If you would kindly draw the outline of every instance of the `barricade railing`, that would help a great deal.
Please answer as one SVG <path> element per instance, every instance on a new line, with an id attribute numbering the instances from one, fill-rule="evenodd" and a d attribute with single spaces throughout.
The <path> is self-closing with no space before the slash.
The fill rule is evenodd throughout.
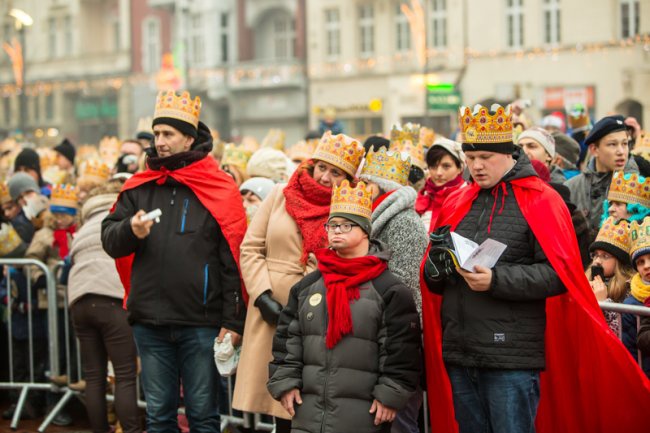
<path id="1" fill-rule="evenodd" d="M 650 307 L 611 302 L 600 301 L 599 304 L 600 308 L 604 311 L 610 311 L 616 313 L 620 325 L 618 329 L 618 336 L 619 340 L 623 340 L 622 331 L 623 333 L 623 321 L 622 314 L 630 314 L 636 316 L 636 331 L 635 336 L 638 332 L 640 327 L 640 317 L 650 317 Z M 640 367 L 643 367 L 643 355 L 640 350 L 637 349 L 637 361 Z"/>

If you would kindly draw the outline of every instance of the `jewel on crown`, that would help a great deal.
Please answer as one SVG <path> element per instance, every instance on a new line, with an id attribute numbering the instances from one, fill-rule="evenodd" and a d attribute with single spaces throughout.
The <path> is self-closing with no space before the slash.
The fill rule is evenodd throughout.
<path id="1" fill-rule="evenodd" d="M 614 201 L 631 204 L 639 204 L 650 209 L 650 179 L 639 175 L 636 173 L 625 173 L 622 171 L 616 171 L 613 175 L 607 198 L 610 202 Z"/>
<path id="2" fill-rule="evenodd" d="M 606 219 L 601 228 L 596 239 L 596 242 L 604 242 L 615 246 L 627 252 L 630 252 L 630 223 L 626 220 L 622 219 L 616 222 L 615 218 L 610 216 Z"/>
<path id="3" fill-rule="evenodd" d="M 411 162 L 410 156 L 403 157 L 401 153 L 391 151 L 387 151 L 385 147 L 381 147 L 376 153 L 372 147 L 366 155 L 364 164 L 360 175 L 374 176 L 391 181 L 395 182 L 401 185 L 407 185 Z"/>
<path id="4" fill-rule="evenodd" d="M 370 219 L 372 214 L 372 192 L 364 182 L 358 182 L 357 186 L 352 187 L 346 178 L 338 187 L 334 185 L 333 189 L 330 210 L 330 215 L 336 213 L 343 213 L 357 215 Z"/>
<path id="5" fill-rule="evenodd" d="M 78 201 L 78 195 L 77 190 L 75 186 L 70 184 L 61 184 L 59 185 L 55 185 L 52 189 L 50 203 L 50 205 L 56 206 L 73 207 L 77 207 Z"/>
<path id="6" fill-rule="evenodd" d="M 331 131 L 327 131 L 323 136 L 314 153 L 312 158 L 324 161 L 340 168 L 350 175 L 354 177 L 364 155 L 364 149 L 357 140 L 351 138 L 343 134 L 332 135 Z"/>
<path id="7" fill-rule="evenodd" d="M 154 115 L 154 119 L 162 117 L 168 117 L 184 121 L 191 124 L 197 129 L 201 108 L 201 100 L 198 96 L 192 99 L 188 91 L 184 91 L 181 95 L 177 95 L 175 91 L 172 90 L 160 91 L 157 97 Z"/>
<path id="8" fill-rule="evenodd" d="M 459 108 L 459 123 L 461 142 L 466 143 L 503 143 L 512 142 L 513 138 L 512 112 L 510 105 L 503 107 L 498 104 L 493 104 L 490 111 L 487 107 L 477 104 L 473 110 L 465 106 Z"/>

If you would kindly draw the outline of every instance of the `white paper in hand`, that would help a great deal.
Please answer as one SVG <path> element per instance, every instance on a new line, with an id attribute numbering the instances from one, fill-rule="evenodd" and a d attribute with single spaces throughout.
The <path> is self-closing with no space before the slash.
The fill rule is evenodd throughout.
<path id="1" fill-rule="evenodd" d="M 478 265 L 488 268 L 494 268 L 500 257 L 507 247 L 505 244 L 492 239 L 487 239 L 480 245 L 452 231 L 451 236 L 454 247 L 454 252 L 461 268 L 470 272 L 474 272 L 474 267 Z"/>
<path id="2" fill-rule="evenodd" d="M 226 333 L 222 342 L 219 343 L 215 338 L 214 347 L 214 357 L 217 368 L 221 376 L 228 377 L 235 374 L 240 356 L 240 347 L 235 348 L 232 344 L 232 336 L 230 333 Z"/>

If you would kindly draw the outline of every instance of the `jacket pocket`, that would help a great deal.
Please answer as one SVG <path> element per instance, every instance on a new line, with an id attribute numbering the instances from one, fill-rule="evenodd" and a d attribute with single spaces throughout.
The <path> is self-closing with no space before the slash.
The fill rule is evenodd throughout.
<path id="1" fill-rule="evenodd" d="M 207 305 L 208 288 L 209 284 L 209 264 L 205 264 L 204 266 L 203 287 L 203 306 Z"/>

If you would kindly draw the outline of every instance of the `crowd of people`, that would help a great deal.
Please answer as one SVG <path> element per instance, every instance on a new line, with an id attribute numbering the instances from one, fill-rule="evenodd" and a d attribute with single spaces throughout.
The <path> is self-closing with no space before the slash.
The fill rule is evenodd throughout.
<path id="1" fill-rule="evenodd" d="M 339 121 L 324 121 L 302 141 L 286 147 L 284 132 L 272 128 L 261 143 L 247 136 L 239 144 L 225 143 L 200 120 L 201 99 L 169 91 L 158 94 L 153 116 L 134 139 L 104 138 L 98 146 L 76 146 L 67 139 L 52 148 L 33 148 L 5 139 L 2 158 L 0 257 L 39 259 L 56 274 L 57 306 L 48 302 L 46 274 L 36 266 L 5 266 L 2 298 L 11 311 L 8 342 L 12 345 L 14 382 L 45 381 L 83 392 L 92 432 L 174 432 L 179 430 L 178 408 L 183 405 L 190 432 L 220 432 L 220 415 L 228 404 L 223 375 L 231 375 L 236 360 L 232 409 L 273 419 L 276 432 L 419 432 L 427 421 L 434 431 L 486 432 L 575 431 L 639 431 L 644 424 L 642 409 L 650 400 L 650 317 L 642 318 L 638 333 L 636 315 L 602 312 L 597 302 L 650 305 L 650 139 L 635 119 L 612 114 L 593 122 L 581 104 L 533 123 L 522 100 L 505 107 L 459 107 L 458 131 L 449 138 L 416 124 L 394 125 L 386 137 L 379 131 L 362 142 L 344 134 Z M 47 339 L 56 339 L 63 348 L 67 337 L 80 341 L 81 377 L 49 375 Z M 459 250 L 491 240 L 505 245 L 491 262 L 468 267 Z M 47 324 L 47 310 L 69 308 L 74 336 L 50 335 Z M 56 402 L 56 394 L 31 392 L 20 416 L 31 419 Z M 117 425 L 109 423 L 106 391 L 113 392 Z M 141 391 L 147 404 L 144 426 L 136 404 Z M 64 410 L 53 422 L 63 425 L 72 422 Z M 424 390 L 428 397 L 429 421 L 423 417 Z M 4 418 L 14 416 L 16 395 Z M 619 394 L 614 403 L 600 394 Z M 57 314 L 63 330 L 66 315 Z M 638 350 L 646 356 L 638 366 Z"/>

